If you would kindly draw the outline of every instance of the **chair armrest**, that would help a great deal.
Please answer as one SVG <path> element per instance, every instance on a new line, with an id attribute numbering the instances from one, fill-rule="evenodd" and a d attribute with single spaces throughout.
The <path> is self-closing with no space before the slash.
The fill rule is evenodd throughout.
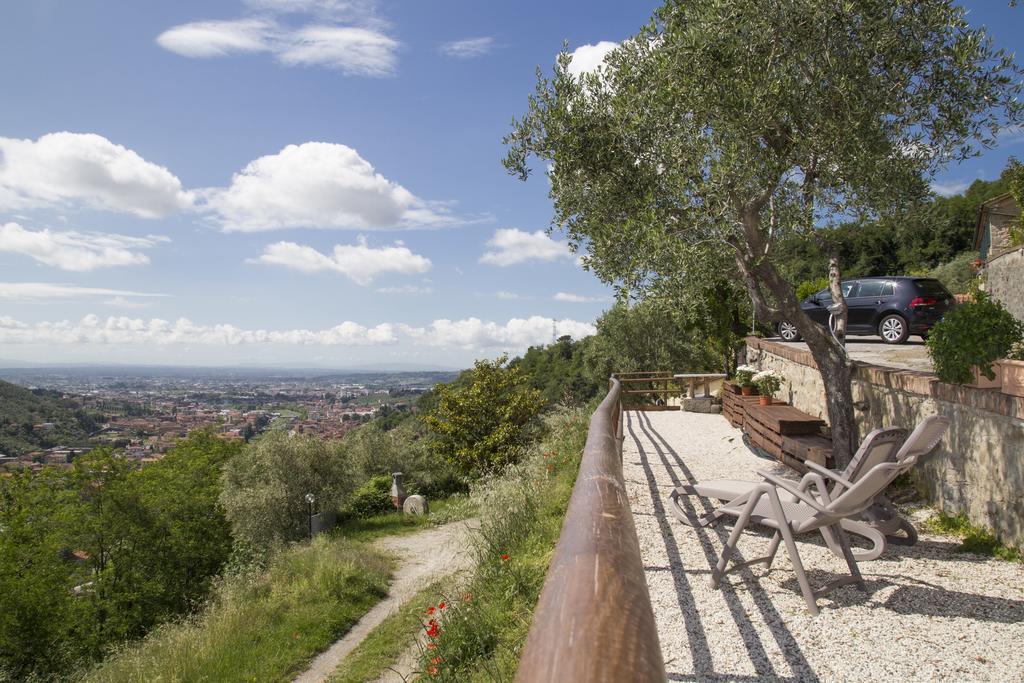
<path id="1" fill-rule="evenodd" d="M 756 470 L 757 474 L 766 481 L 779 488 L 783 489 L 797 497 L 800 501 L 810 506 L 818 512 L 827 514 L 828 511 L 822 506 L 820 502 L 800 489 L 792 483 L 762 470 Z"/>
<path id="2" fill-rule="evenodd" d="M 804 461 L 804 465 L 809 469 L 842 485 L 847 488 L 850 488 L 855 484 L 834 471 L 812 462 L 808 461 Z"/>

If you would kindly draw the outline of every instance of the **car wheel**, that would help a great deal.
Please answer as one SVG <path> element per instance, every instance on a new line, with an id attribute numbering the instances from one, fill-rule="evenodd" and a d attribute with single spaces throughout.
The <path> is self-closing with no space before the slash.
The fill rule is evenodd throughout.
<path id="1" fill-rule="evenodd" d="M 796 326 L 789 322 L 783 321 L 778 326 L 778 331 L 779 335 L 784 341 L 791 342 L 795 342 L 800 340 L 801 336 L 796 327 Z"/>
<path id="2" fill-rule="evenodd" d="M 909 328 L 907 323 L 901 316 L 893 314 L 885 317 L 880 321 L 878 328 L 878 333 L 887 344 L 901 344 L 905 342 L 909 335 Z"/>

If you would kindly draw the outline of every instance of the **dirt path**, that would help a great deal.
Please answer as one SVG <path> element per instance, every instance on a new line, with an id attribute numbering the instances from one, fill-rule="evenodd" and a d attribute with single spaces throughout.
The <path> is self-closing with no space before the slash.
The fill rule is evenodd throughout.
<path id="1" fill-rule="evenodd" d="M 386 537 L 376 541 L 377 546 L 398 556 L 399 564 L 392 581 L 388 596 L 364 615 L 348 633 L 313 660 L 308 670 L 295 679 L 295 683 L 319 683 L 326 680 L 339 664 L 371 631 L 417 592 L 432 581 L 470 567 L 473 561 L 468 550 L 468 537 L 477 520 L 462 520 L 410 535 Z"/>

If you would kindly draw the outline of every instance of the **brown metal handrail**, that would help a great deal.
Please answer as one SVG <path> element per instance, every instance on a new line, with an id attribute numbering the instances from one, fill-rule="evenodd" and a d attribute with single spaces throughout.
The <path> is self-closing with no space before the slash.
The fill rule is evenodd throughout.
<path id="1" fill-rule="evenodd" d="M 621 382 L 612 377 L 609 393 L 593 414 L 580 467 L 561 532 L 535 613 L 515 680 L 525 683 L 575 681 L 666 681 L 666 676 L 632 514 L 624 485 L 621 462 L 622 429 Z"/>

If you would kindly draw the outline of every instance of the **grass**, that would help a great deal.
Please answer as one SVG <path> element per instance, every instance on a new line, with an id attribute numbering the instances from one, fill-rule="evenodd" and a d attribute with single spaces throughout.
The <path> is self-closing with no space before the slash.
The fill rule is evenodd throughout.
<path id="1" fill-rule="evenodd" d="M 349 654 L 330 678 L 331 683 L 360 683 L 378 678 L 383 673 L 410 647 L 423 625 L 424 616 L 428 608 L 436 604 L 437 596 L 443 592 L 442 583 L 436 582 L 417 593 L 399 610 L 388 617 L 371 632 L 362 643 Z"/>
<path id="2" fill-rule="evenodd" d="M 348 630 L 386 594 L 393 560 L 368 546 L 345 539 L 319 536 L 313 543 L 296 546 L 279 554 L 267 571 L 255 577 L 233 577 L 224 581 L 205 610 L 192 620 L 161 626 L 143 640 L 119 651 L 89 673 L 85 680 L 108 683 L 130 682 L 243 681 L 289 681 L 304 668 L 308 661 Z"/>
<path id="3" fill-rule="evenodd" d="M 998 539 L 987 530 L 972 526 L 966 514 L 950 515 L 941 511 L 925 522 L 926 529 L 939 534 L 955 536 L 961 538 L 961 544 L 956 550 L 988 556 L 1007 561 L 1016 562 L 1024 562 L 1020 549 L 1002 544 Z"/>
<path id="4" fill-rule="evenodd" d="M 473 515 L 476 508 L 466 495 L 454 495 L 448 498 L 429 501 L 429 514 L 424 516 L 415 516 L 392 512 L 365 518 L 354 518 L 338 523 L 331 535 L 341 536 L 353 541 L 368 542 L 386 536 L 403 535 L 415 532 L 427 527 L 465 519 Z"/>
<path id="5" fill-rule="evenodd" d="M 512 681 L 560 529 L 578 469 L 589 417 L 583 409 L 558 413 L 548 419 L 548 435 L 523 462 L 508 469 L 502 476 L 480 483 L 471 494 L 481 515 L 481 527 L 475 543 L 476 567 L 462 595 L 446 600 L 446 608 L 429 643 L 433 647 L 421 651 L 419 668 L 428 680 L 457 681 Z"/>

